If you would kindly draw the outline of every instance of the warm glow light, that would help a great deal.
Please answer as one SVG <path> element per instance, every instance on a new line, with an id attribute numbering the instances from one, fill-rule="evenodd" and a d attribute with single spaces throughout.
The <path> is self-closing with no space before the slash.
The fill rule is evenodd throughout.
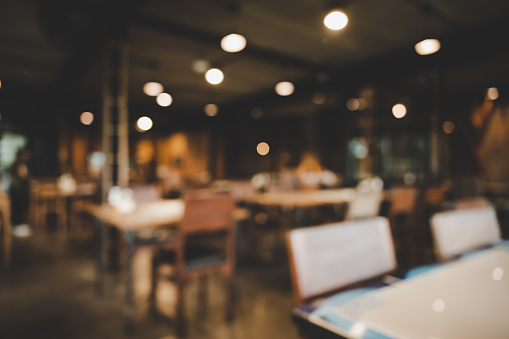
<path id="1" fill-rule="evenodd" d="M 318 92 L 314 94 L 312 99 L 314 104 L 319 105 L 323 104 L 325 102 L 326 98 L 324 94 L 320 92 Z"/>
<path id="2" fill-rule="evenodd" d="M 263 109 L 259 107 L 255 107 L 251 110 L 251 114 L 252 118 L 256 119 L 260 119 L 263 115 Z"/>
<path id="3" fill-rule="evenodd" d="M 205 74 L 205 78 L 208 83 L 215 85 L 221 83 L 224 79 L 224 75 L 222 71 L 216 68 L 211 68 L 213 69 L 209 69 Z"/>
<path id="4" fill-rule="evenodd" d="M 142 116 L 144 117 L 140 117 L 137 121 L 137 127 L 139 131 L 147 131 L 152 128 L 153 124 L 152 120 L 148 117 L 146 116 Z"/>
<path id="5" fill-rule="evenodd" d="M 393 116 L 399 119 L 402 118 L 406 115 L 407 111 L 405 105 L 401 104 L 397 104 L 393 106 L 392 110 Z"/>
<path id="6" fill-rule="evenodd" d="M 94 119 L 94 115 L 90 112 L 83 112 L 80 116 L 80 120 L 82 124 L 87 125 L 93 124 L 92 123 Z"/>
<path id="7" fill-rule="evenodd" d="M 324 25 L 328 28 L 332 30 L 338 30 L 342 29 L 347 25 L 348 21 L 348 17 L 343 12 L 339 11 L 331 11 L 324 19 Z"/>
<path id="8" fill-rule="evenodd" d="M 421 55 L 429 55 L 435 53 L 439 50 L 441 46 L 440 42 L 436 39 L 426 39 L 416 44 L 415 47 L 416 52 Z"/>
<path id="9" fill-rule="evenodd" d="M 163 87 L 160 83 L 156 82 L 148 82 L 144 85 L 143 89 L 144 93 L 149 96 L 156 96 L 163 92 Z"/>
<path id="10" fill-rule="evenodd" d="M 239 34 L 230 34 L 226 36 L 221 40 L 221 47 L 224 51 L 232 53 L 238 52 L 242 50 L 246 47 L 246 41 L 245 37 Z"/>
<path id="11" fill-rule="evenodd" d="M 260 142 L 257 146 L 257 153 L 263 156 L 269 153 L 270 148 L 268 144 L 264 142 Z"/>
<path id="12" fill-rule="evenodd" d="M 492 87 L 487 90 L 486 98 L 489 100 L 496 100 L 499 96 L 499 92 L 497 88 L 496 87 Z"/>
<path id="13" fill-rule="evenodd" d="M 193 61 L 191 65 L 192 69 L 195 73 L 202 74 L 204 74 L 209 68 L 210 70 L 210 65 L 209 61 L 202 59 L 198 59 L 194 61 Z"/>
<path id="14" fill-rule="evenodd" d="M 360 101 L 356 98 L 352 98 L 347 101 L 346 106 L 350 111 L 355 111 L 359 109 L 360 107 Z"/>
<path id="15" fill-rule="evenodd" d="M 207 104 L 206 106 L 205 104 L 204 110 L 205 114 L 211 117 L 216 116 L 218 112 L 218 106 L 215 104 Z"/>
<path id="16" fill-rule="evenodd" d="M 284 81 L 277 84 L 276 83 L 275 89 L 276 93 L 281 96 L 287 96 L 291 95 L 294 91 L 294 85 L 290 82 Z"/>
<path id="17" fill-rule="evenodd" d="M 451 134 L 455 130 L 455 126 L 453 122 L 449 121 L 447 121 L 443 123 L 443 129 L 446 134 Z"/>
<path id="18" fill-rule="evenodd" d="M 2 86 L 2 84 L 1 79 L 0 81 L 0 90 Z"/>
<path id="19" fill-rule="evenodd" d="M 157 96 L 156 101 L 158 104 L 159 105 L 163 107 L 167 107 L 171 105 L 173 100 L 170 94 L 166 93 L 161 93 Z"/>
<path id="20" fill-rule="evenodd" d="M 436 300 L 435 300 L 432 307 L 433 311 L 438 312 L 436 313 L 442 312 L 445 308 L 445 302 L 443 300 L 439 299 L 438 299 Z"/>

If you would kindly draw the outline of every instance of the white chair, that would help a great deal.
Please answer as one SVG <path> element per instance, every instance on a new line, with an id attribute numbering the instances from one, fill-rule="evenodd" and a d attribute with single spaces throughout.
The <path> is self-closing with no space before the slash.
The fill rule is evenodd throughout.
<path id="1" fill-rule="evenodd" d="M 439 260 L 445 260 L 453 258 L 470 251 L 495 244 L 501 241 L 501 233 L 496 213 L 493 206 L 483 206 L 485 207 L 470 208 L 454 210 L 437 213 L 431 218 L 431 225 L 433 234 L 435 250 L 437 256 Z"/>
<path id="2" fill-rule="evenodd" d="M 289 253 L 295 303 L 298 307 L 316 297 L 323 296 L 335 291 L 347 288 L 357 283 L 380 277 L 396 268 L 396 262 L 392 238 L 388 220 L 382 216 L 368 219 L 349 221 L 291 230 L 287 235 L 287 240 Z"/>
<path id="3" fill-rule="evenodd" d="M 383 199 L 384 193 L 383 191 L 375 191 L 361 192 L 357 189 L 353 198 L 349 201 L 345 218 L 347 220 L 352 220 L 359 219 L 370 218 L 378 216 L 380 209 L 381 204 Z"/>

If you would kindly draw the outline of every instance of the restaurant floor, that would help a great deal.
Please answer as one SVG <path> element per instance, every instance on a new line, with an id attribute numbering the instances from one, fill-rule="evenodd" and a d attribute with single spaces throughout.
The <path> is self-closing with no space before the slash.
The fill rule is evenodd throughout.
<path id="1" fill-rule="evenodd" d="M 123 315 L 124 282 L 122 272 L 108 275 L 105 286 L 105 295 L 100 297 L 94 293 L 94 263 L 93 238 L 89 236 L 71 237 L 54 232 L 41 232 L 25 238 L 14 238 L 11 268 L 7 270 L 3 265 L 0 271 L 0 339 L 16 339 L 125 338 Z M 240 261 L 238 273 L 236 313 L 233 322 L 227 323 L 224 319 L 223 291 L 220 277 L 209 279 L 208 306 L 206 314 L 200 314 L 196 294 L 197 284 L 191 284 L 186 292 L 188 325 L 188 338 L 196 339 L 205 338 L 247 339 L 256 338 L 298 338 L 290 319 L 290 312 L 292 304 L 290 279 L 286 260 L 276 260 L 269 263 L 260 260 L 256 264 Z M 169 282 L 160 282 L 157 296 L 157 312 L 152 311 L 147 300 L 150 274 L 148 270 L 151 253 L 149 249 L 141 249 L 135 257 L 136 333 L 130 338 L 159 339 L 177 338 L 172 320 L 174 313 L 174 286 Z"/>

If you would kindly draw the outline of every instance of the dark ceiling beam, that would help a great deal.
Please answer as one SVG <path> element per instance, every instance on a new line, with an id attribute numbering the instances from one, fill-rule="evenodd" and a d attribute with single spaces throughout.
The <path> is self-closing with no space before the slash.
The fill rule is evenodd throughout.
<path id="1" fill-rule="evenodd" d="M 134 18 L 132 23 L 143 28 L 154 30 L 162 33 L 171 35 L 220 48 L 220 42 L 222 37 L 203 30 L 164 20 L 151 16 L 141 14 Z M 232 56 L 244 57 L 246 56 L 258 59 L 275 64 L 279 66 L 290 67 L 300 70 L 315 72 L 323 70 L 324 66 L 316 64 L 300 58 L 287 54 L 264 48 L 258 46 L 254 46 L 248 42 L 246 48 L 242 51 L 236 54 L 232 54 Z"/>

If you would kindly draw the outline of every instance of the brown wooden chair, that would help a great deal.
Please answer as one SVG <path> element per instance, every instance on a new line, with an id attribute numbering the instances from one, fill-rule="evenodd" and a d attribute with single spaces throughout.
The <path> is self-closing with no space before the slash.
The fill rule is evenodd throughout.
<path id="1" fill-rule="evenodd" d="M 327 337 L 321 335 L 313 334 L 306 319 L 313 315 L 319 316 L 324 315 L 325 308 L 336 307 L 354 297 L 387 284 L 386 274 L 395 270 L 397 266 L 391 233 L 387 218 L 381 217 L 377 217 L 295 229 L 287 232 L 287 240 L 290 262 L 295 307 L 293 311 L 294 320 L 299 329 L 300 335 L 304 337 Z"/>
<path id="2" fill-rule="evenodd" d="M 235 245 L 234 224 L 234 201 L 229 194 L 215 194 L 209 190 L 197 190 L 188 193 L 185 199 L 185 209 L 183 218 L 179 225 L 175 240 L 165 245 L 154 253 L 152 272 L 152 287 L 151 298 L 155 306 L 155 294 L 159 277 L 158 268 L 161 264 L 171 264 L 174 268 L 174 273 L 170 278 L 177 284 L 177 299 L 176 328 L 178 336 L 184 336 L 186 331 L 185 320 L 186 309 L 185 304 L 185 287 L 193 278 L 201 278 L 201 290 L 199 295 L 202 299 L 206 299 L 206 278 L 208 274 L 215 273 L 221 274 L 225 280 L 226 319 L 231 320 L 233 316 L 234 290 Z M 199 307 L 206 307 L 205 300 L 200 300 Z M 221 240 L 219 245 L 215 240 Z"/>
<path id="3" fill-rule="evenodd" d="M 416 221 L 416 211 L 419 195 L 419 189 L 415 187 L 398 186 L 391 189 L 390 196 L 390 205 L 388 215 L 392 229 L 396 247 L 396 251 L 400 264 L 412 266 L 414 263 L 416 255 L 416 248 L 417 244 L 416 239 L 418 232 L 419 225 Z"/>

